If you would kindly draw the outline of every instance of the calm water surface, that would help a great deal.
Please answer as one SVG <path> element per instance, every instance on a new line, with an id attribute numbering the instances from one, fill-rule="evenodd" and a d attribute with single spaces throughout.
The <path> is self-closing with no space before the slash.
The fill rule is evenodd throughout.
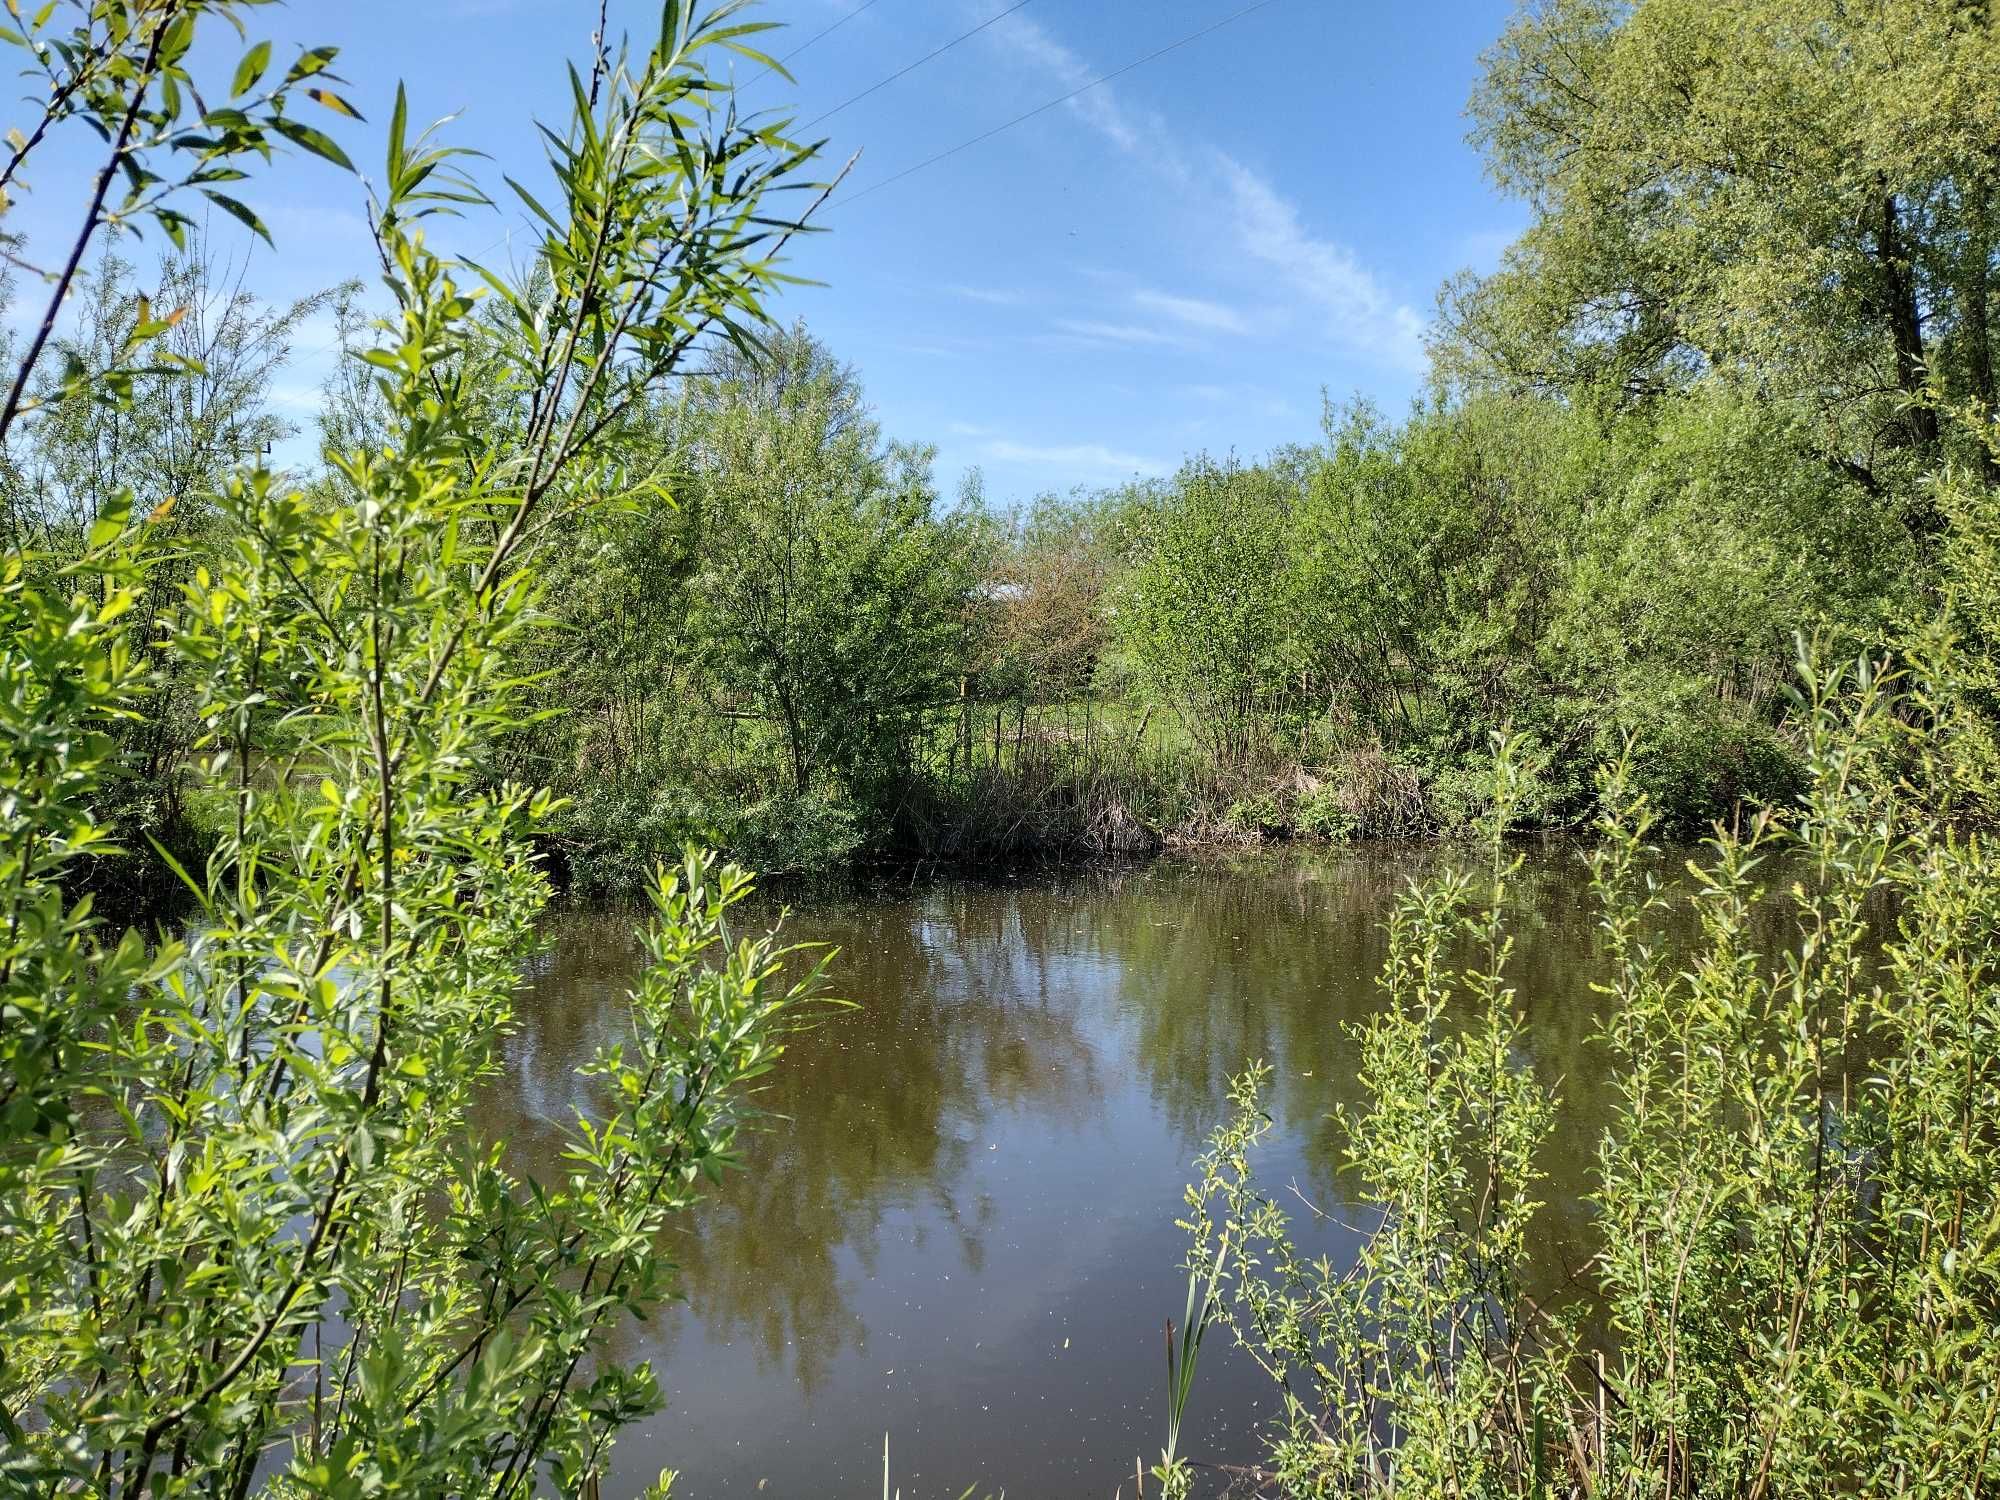
<path id="1" fill-rule="evenodd" d="M 747 1143 L 746 1166 L 701 1208 L 678 1247 L 688 1300 L 627 1336 L 621 1354 L 653 1359 L 671 1399 L 665 1412 L 620 1440 L 615 1494 L 630 1494 L 668 1465 L 681 1471 L 677 1497 L 878 1495 L 884 1434 L 904 1497 L 956 1496 L 969 1485 L 1022 1497 L 1108 1497 L 1160 1448 L 1164 1420 L 1162 1324 L 1183 1308 L 1185 1236 L 1174 1225 L 1192 1158 L 1225 1111 L 1226 1080 L 1253 1057 L 1273 1063 L 1274 1142 L 1260 1164 L 1267 1182 L 1336 1208 L 1346 1183 L 1336 1171 L 1331 1110 L 1354 1099 L 1352 1025 L 1377 1007 L 1383 922 L 1398 889 L 1438 855 L 1409 849 L 930 884 L 894 894 L 802 902 L 788 930 L 798 939 L 837 943 L 836 989 L 858 1004 L 794 1044 L 762 1102 L 782 1119 Z M 1593 1086 L 1587 956 L 1593 913 L 1581 860 L 1569 849 L 1535 852 L 1523 874 L 1516 973 L 1537 1071 L 1563 1089 L 1541 1275 L 1554 1282 L 1588 1253 L 1575 1192 L 1607 1100 Z M 560 915 L 508 1043 L 509 1085 L 489 1121 L 531 1170 L 552 1160 L 558 1122 L 582 1101 L 573 1069 L 622 1027 L 622 997 L 639 961 L 631 912 Z M 1185 1451 L 1219 1461 L 1249 1459 L 1270 1395 L 1248 1364 L 1218 1339 L 1204 1348 Z"/>

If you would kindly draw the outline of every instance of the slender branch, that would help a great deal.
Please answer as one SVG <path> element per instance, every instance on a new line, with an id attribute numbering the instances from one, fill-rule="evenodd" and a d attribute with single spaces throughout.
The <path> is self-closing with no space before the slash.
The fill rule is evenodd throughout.
<path id="1" fill-rule="evenodd" d="M 103 219 L 103 207 L 110 185 L 129 149 L 131 137 L 156 71 L 160 47 L 182 0 L 169 0 L 154 26 L 141 67 L 132 85 L 132 93 L 111 150 L 95 180 L 84 220 L 54 287 L 45 310 L 21 362 L 4 406 L 0 408 L 0 446 L 4 442 L 22 408 L 28 383 L 53 330 L 87 249 Z"/>
<path id="2" fill-rule="evenodd" d="M 41 118 L 36 127 L 13 152 L 0 174 L 0 190 L 11 186 L 18 171 L 57 119 L 66 118 L 65 111 L 71 96 L 100 70 L 81 65 L 63 82 L 55 86 Z M 90 61 L 103 61 L 107 52 L 92 48 Z"/>

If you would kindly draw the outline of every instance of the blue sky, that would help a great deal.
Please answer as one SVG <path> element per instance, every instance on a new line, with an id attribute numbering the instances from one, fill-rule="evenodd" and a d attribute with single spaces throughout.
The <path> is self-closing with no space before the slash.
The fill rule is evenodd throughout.
<path id="1" fill-rule="evenodd" d="M 1247 16 L 936 165 L 822 213 L 828 232 L 797 244 L 791 270 L 826 284 L 788 292 L 781 301 L 858 370 L 888 434 L 935 443 L 947 493 L 975 466 L 996 502 L 1167 471 L 1196 449 L 1252 455 L 1317 433 L 1321 390 L 1401 409 L 1422 382 L 1422 340 L 1441 280 L 1462 266 L 1489 267 L 1526 215 L 1485 183 L 1463 113 L 1480 53 L 1506 22 L 1509 0 L 1272 0 Z M 585 57 L 596 5 L 584 0 L 297 0 L 252 18 L 280 41 L 339 44 L 348 92 L 370 121 L 335 131 L 365 172 L 374 168 L 396 78 L 407 81 L 415 117 L 460 113 L 450 137 L 489 154 L 482 177 L 533 174 L 540 157 L 531 121 L 563 115 L 565 57 Z M 947 52 L 823 122 L 831 162 L 862 150 L 847 189 L 856 195 L 921 160 L 1242 9 L 1249 0 L 1031 0 Z M 769 74 L 748 84 L 744 105 L 820 114 L 1013 4 L 1007 0 L 766 0 L 760 15 L 788 25 L 770 41 L 780 54 L 853 13 L 791 62 L 796 85 Z M 265 296 L 291 297 L 369 269 L 358 185 L 316 163 L 253 186 L 278 250 L 255 249 L 248 282 Z M 309 327 L 279 396 L 303 418 L 313 409 L 331 325 Z M 458 248 L 500 258 L 512 214 L 484 212 L 441 232 Z M 612 0 L 613 30 L 644 34 L 658 12 L 644 0 Z M 29 230 L 64 197 L 59 187 L 25 204 L 14 225 Z"/>

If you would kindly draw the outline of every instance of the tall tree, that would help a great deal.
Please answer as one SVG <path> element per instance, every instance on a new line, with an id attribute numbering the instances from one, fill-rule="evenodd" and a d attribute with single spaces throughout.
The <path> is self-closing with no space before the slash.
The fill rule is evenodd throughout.
<path id="1" fill-rule="evenodd" d="M 1520 384 L 1632 396 L 1719 374 L 1807 416 L 1816 454 L 1899 511 L 1919 534 L 1936 529 L 1936 513 L 1913 479 L 1950 454 L 2000 472 L 1974 427 L 1993 418 L 1996 194 L 2000 194 L 2000 18 L 1978 0 L 1541 0 L 1524 6 L 1491 52 L 1472 104 L 1476 135 L 1498 184 L 1528 200 L 1536 217 L 1496 274 L 1449 287 L 1442 350 L 1447 371 Z"/>
<path id="2" fill-rule="evenodd" d="M 685 503 L 699 508 L 699 569 L 693 585 L 699 628 L 712 650 L 723 682 L 743 694 L 780 727 L 794 790 L 803 794 L 828 774 L 846 791 L 875 795 L 905 771 L 925 721 L 952 700 L 963 661 L 973 575 L 970 528 L 942 510 L 931 476 L 932 451 L 922 446 L 884 442 L 853 374 L 801 330 L 792 330 L 756 356 L 725 357 L 718 375 L 698 386 L 679 418 L 688 423 L 682 489 Z"/>

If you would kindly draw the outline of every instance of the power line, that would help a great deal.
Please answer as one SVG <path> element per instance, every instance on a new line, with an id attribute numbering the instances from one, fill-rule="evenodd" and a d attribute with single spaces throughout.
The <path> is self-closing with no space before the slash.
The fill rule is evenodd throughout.
<path id="1" fill-rule="evenodd" d="M 799 135 L 826 119 L 920 67 L 1024 7 L 1031 0 L 1016 0 L 1011 5 L 892 74 L 854 95 L 794 131 Z M 877 4 L 880 0 L 863 0 L 859 5 L 775 60 L 778 65 L 788 62 L 835 30 Z M 344 342 L 338 339 L 304 356 L 301 362 L 315 360 Z M 480 258 L 512 237 L 514 230 L 511 226 L 501 237 L 475 254 L 475 259 Z M 733 88 L 739 92 L 773 69 L 768 62 L 760 71 Z"/>
<path id="2" fill-rule="evenodd" d="M 851 205 L 903 179 L 996 136 L 1024 122 L 1204 37 L 1272 4 L 1276 0 L 1254 0 L 1254 2 L 1209 25 L 1187 35 L 1098 78 L 1022 113 L 1005 122 L 942 151 L 836 202 L 836 206 Z"/>
<path id="3" fill-rule="evenodd" d="M 1101 76 L 881 180 L 845 198 L 836 200 L 837 205 L 853 204 L 885 188 L 1135 70 L 1273 4 L 1276 0 L 1255 0 L 1251 4 Z M 1030 0 L 1017 0 L 1012 6 L 812 121 L 802 131 L 900 77 L 1027 4 Z M 806 41 L 779 61 L 788 60 L 878 1 L 865 0 L 863 4 Z M 313 360 L 344 342 L 338 339 L 304 357 Z M 506 241 L 514 231 L 511 227 L 501 238 L 477 254 L 482 255 Z"/>
<path id="4" fill-rule="evenodd" d="M 1025 6 L 1031 0 L 1016 0 L 1013 4 L 967 31 L 955 37 L 918 59 L 852 96 L 797 128 L 801 134 L 945 53 Z"/>
<path id="5" fill-rule="evenodd" d="M 855 9 L 845 14 L 781 57 L 779 62 L 788 62 L 832 32 L 838 29 L 872 7 L 879 0 L 864 0 Z"/>
<path id="6" fill-rule="evenodd" d="M 862 0 L 861 4 L 837 19 L 807 39 L 798 46 L 775 60 L 779 66 L 789 62 L 819 41 L 872 7 L 879 0 Z M 773 70 L 773 63 L 767 63 L 742 83 L 735 86 L 739 91 L 758 81 Z"/>
<path id="7" fill-rule="evenodd" d="M 798 46 L 783 54 L 774 61 L 780 65 L 789 62 L 827 36 L 874 6 L 880 0 L 863 0 L 860 4 L 805 40 Z M 473 259 L 481 259 L 486 255 L 511 239 L 517 228 L 527 228 L 532 229 L 532 225 L 524 223 L 518 225 L 510 226 L 499 238 L 475 253 Z M 314 360 L 344 343 L 345 339 L 337 339 L 304 356 L 304 360 Z M 733 86 L 735 92 L 739 92 L 772 70 L 772 64 L 767 63 L 756 73 L 742 83 Z M 1017 4 L 1011 7 L 1009 12 L 1003 12 L 965 35 L 969 36 L 1000 19 L 1005 15 L 1027 3 L 1029 0 L 1020 0 Z M 881 84 L 874 85 L 863 93 L 871 92 L 898 77 L 929 59 L 925 58 L 887 79 Z M 843 109 L 850 103 L 856 102 L 862 95 L 858 95 L 827 113 L 837 113 L 839 109 Z M 939 50 L 943 51 L 965 39 L 964 35 Z M 824 115 L 819 118 L 823 119 L 828 116 Z M 934 52 L 931 56 L 938 55 Z"/>

